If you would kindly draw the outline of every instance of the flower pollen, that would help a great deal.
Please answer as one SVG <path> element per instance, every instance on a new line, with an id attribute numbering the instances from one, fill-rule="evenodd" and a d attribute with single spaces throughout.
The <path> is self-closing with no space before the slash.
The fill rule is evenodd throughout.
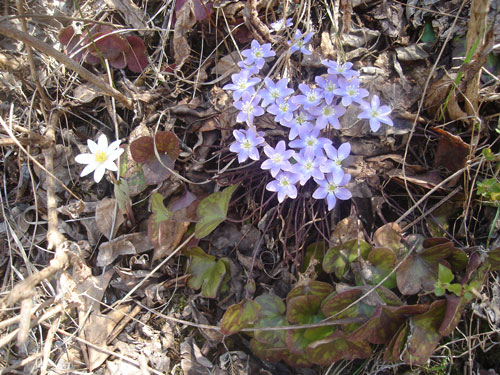
<path id="1" fill-rule="evenodd" d="M 97 163 L 103 163 L 107 160 L 107 156 L 106 151 L 102 150 L 100 150 L 96 152 L 94 156 Z"/>

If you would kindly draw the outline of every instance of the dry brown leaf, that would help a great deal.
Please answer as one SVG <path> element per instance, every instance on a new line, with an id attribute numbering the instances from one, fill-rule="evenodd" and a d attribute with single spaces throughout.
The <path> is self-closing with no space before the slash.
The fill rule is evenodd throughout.
<path id="1" fill-rule="evenodd" d="M 96 222 L 99 230 L 107 239 L 113 238 L 121 224 L 124 224 L 125 219 L 118 208 L 115 198 L 105 198 L 101 201 L 100 201 L 96 209 Z M 114 231 L 111 233 L 112 229 Z"/>
<path id="2" fill-rule="evenodd" d="M 377 247 L 383 247 L 390 248 L 394 250 L 398 248 L 401 241 L 402 235 L 402 231 L 397 223 L 388 223 L 377 229 L 374 235 L 374 242 Z"/>
<path id="3" fill-rule="evenodd" d="M 181 367 L 185 375 L 207 375 L 211 374 L 211 369 L 213 368 L 213 364 L 205 357 L 202 354 L 199 348 L 195 343 L 193 337 L 187 337 L 180 345 L 181 363 Z"/>
<path id="4" fill-rule="evenodd" d="M 210 73 L 213 75 L 221 76 L 222 75 L 227 76 L 231 74 L 239 71 L 240 69 L 237 64 L 241 60 L 240 55 L 237 50 L 233 52 L 226 55 L 217 61 L 215 65 L 212 69 Z"/>
<path id="5" fill-rule="evenodd" d="M 434 167 L 446 167 L 450 172 L 455 172 L 461 169 L 465 166 L 467 157 L 470 149 L 469 145 L 462 140 L 459 136 L 456 136 L 445 130 L 440 128 L 431 128 L 441 135 L 436 151 L 434 163 Z"/>
<path id="6" fill-rule="evenodd" d="M 332 247 L 337 246 L 345 242 L 353 239 L 364 240 L 364 235 L 362 229 L 362 224 L 356 215 L 351 214 L 350 216 L 338 222 L 330 238 Z"/>
<path id="7" fill-rule="evenodd" d="M 122 255 L 132 255 L 136 254 L 136 250 L 134 246 L 130 241 L 120 238 L 113 241 L 102 243 L 99 248 L 99 251 L 96 262 L 97 266 L 102 267 L 106 266 L 110 264 L 117 258 Z"/>
<path id="8" fill-rule="evenodd" d="M 103 349 L 109 349 L 109 347 L 106 343 L 108 337 L 115 327 L 130 309 L 130 306 L 122 305 L 118 310 L 111 310 L 107 315 L 99 314 L 91 314 L 84 330 L 85 339 L 91 343 Z M 100 366 L 107 359 L 108 354 L 88 346 L 88 353 L 90 368 L 89 370 L 92 371 Z"/>
<path id="9" fill-rule="evenodd" d="M 187 0 L 179 11 L 176 12 L 177 18 L 174 29 L 173 40 L 173 46 L 176 70 L 180 69 L 184 64 L 190 55 L 191 51 L 190 43 L 188 43 L 187 36 L 197 22 L 194 10 L 194 5 L 192 0 Z"/>
<path id="10" fill-rule="evenodd" d="M 144 20 L 144 12 L 131 0 L 104 0 L 107 5 L 112 9 L 116 9 L 124 18 L 126 24 L 132 26 L 139 34 L 144 35 L 146 30 L 148 29 L 148 26 Z"/>

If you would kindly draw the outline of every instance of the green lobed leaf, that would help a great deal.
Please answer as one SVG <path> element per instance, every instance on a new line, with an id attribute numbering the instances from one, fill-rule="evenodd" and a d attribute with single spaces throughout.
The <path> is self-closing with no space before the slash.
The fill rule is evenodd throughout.
<path id="1" fill-rule="evenodd" d="M 168 220 L 171 218 L 172 214 L 165 206 L 163 202 L 163 197 L 161 194 L 157 193 L 153 193 L 152 197 L 151 206 L 153 214 L 153 220 L 157 223 Z"/>
<path id="2" fill-rule="evenodd" d="M 120 210 L 125 211 L 127 210 L 127 205 L 132 203 L 131 202 L 130 191 L 128 183 L 126 179 L 121 179 L 114 184 L 114 192 L 117 203 Z"/>
<path id="3" fill-rule="evenodd" d="M 288 326 L 289 324 L 284 315 L 286 307 L 282 300 L 277 296 L 266 293 L 255 298 L 255 300 L 261 307 L 259 318 L 255 323 L 254 327 L 267 327 Z M 254 331 L 255 339 L 262 343 L 275 346 L 286 347 L 285 342 L 286 339 L 284 330 L 280 331 L 276 330 L 270 331 L 263 331 Z"/>
<path id="4" fill-rule="evenodd" d="M 415 365 L 425 365 L 438 344 L 442 336 L 439 332 L 440 327 L 444 319 L 446 307 L 446 301 L 441 299 L 432 303 L 428 311 L 422 314 L 417 315 L 410 317 L 410 323 L 411 331 L 408 337 L 408 341 L 403 356 L 405 363 Z"/>
<path id="5" fill-rule="evenodd" d="M 252 300 L 248 299 L 243 299 L 240 303 L 230 306 L 223 315 L 220 325 L 221 331 L 224 335 L 230 335 L 238 332 L 244 328 L 251 327 L 257 319 L 261 308 L 259 304 Z"/>
<path id="6" fill-rule="evenodd" d="M 487 257 L 486 264 L 490 265 L 490 270 L 492 271 L 496 271 L 500 270 L 500 247 L 495 249 L 488 252 Z"/>
<path id="7" fill-rule="evenodd" d="M 289 292 L 286 299 L 288 305 L 290 299 L 299 296 L 304 296 L 311 295 L 318 296 L 322 298 L 327 296 L 335 290 L 332 285 L 328 283 L 319 281 L 310 281 L 306 284 L 298 285 Z"/>
<path id="8" fill-rule="evenodd" d="M 355 239 L 346 242 L 338 246 L 329 249 L 326 253 L 323 260 L 323 268 L 325 272 L 330 273 L 334 272 L 338 278 L 343 278 L 347 272 L 350 263 L 356 261 L 358 258 L 358 246 L 359 248 L 359 252 L 364 259 L 367 255 L 371 248 L 367 242 Z"/>
<path id="9" fill-rule="evenodd" d="M 228 187 L 221 192 L 214 193 L 205 198 L 200 202 L 197 210 L 197 214 L 199 219 L 195 227 L 195 237 L 200 239 L 208 235 L 221 223 L 226 219 L 230 200 L 233 193 L 236 189 L 238 185 L 233 185 Z"/>
<path id="10" fill-rule="evenodd" d="M 327 366 L 339 360 L 351 360 L 363 358 L 369 358 L 372 353 L 372 350 L 369 343 L 365 341 L 350 341 L 342 331 L 337 330 L 327 337 L 323 339 L 313 342 L 307 346 L 306 352 L 309 359 L 315 364 L 323 366 Z"/>
<path id="11" fill-rule="evenodd" d="M 202 294 L 207 298 L 217 298 L 217 293 L 226 273 L 226 267 L 224 261 L 220 260 L 216 261 L 214 256 L 208 255 L 200 248 L 190 249 L 191 262 L 186 272 L 191 275 L 187 283 L 190 288 L 195 289 L 202 289 Z"/>
<path id="12" fill-rule="evenodd" d="M 395 266 L 397 261 L 397 257 L 393 250 L 386 248 L 373 248 L 369 253 L 367 259 L 371 264 L 372 277 L 371 281 L 373 285 L 377 285 L 382 280 L 390 273 L 391 273 Z M 394 272 L 382 285 L 390 289 L 396 287 L 396 273 Z"/>
<path id="13" fill-rule="evenodd" d="M 439 281 L 444 284 L 449 284 L 454 278 L 454 276 L 451 270 L 447 267 L 441 264 L 439 264 L 438 277 Z"/>
<path id="14" fill-rule="evenodd" d="M 281 346 L 270 344 L 265 343 L 257 340 L 256 338 L 252 338 L 250 342 L 250 347 L 254 354 L 263 360 L 270 362 L 276 363 L 287 358 L 288 350 L 285 343 L 280 344 Z"/>

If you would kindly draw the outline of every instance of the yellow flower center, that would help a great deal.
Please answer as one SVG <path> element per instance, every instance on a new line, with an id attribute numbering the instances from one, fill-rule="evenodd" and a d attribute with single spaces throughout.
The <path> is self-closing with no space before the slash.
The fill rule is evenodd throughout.
<path id="1" fill-rule="evenodd" d="M 100 163 L 104 163 L 107 159 L 107 155 L 105 151 L 97 151 L 95 154 L 95 158 L 96 162 Z"/>

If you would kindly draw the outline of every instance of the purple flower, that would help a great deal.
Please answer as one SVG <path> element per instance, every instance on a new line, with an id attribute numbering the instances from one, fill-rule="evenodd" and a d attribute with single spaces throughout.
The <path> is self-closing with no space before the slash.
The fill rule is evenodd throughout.
<path id="1" fill-rule="evenodd" d="M 332 143 L 331 140 L 323 137 L 318 137 L 320 129 L 316 128 L 309 133 L 304 132 L 299 134 L 299 139 L 292 140 L 289 144 L 289 146 L 295 148 L 299 148 L 303 150 L 304 156 L 308 157 L 312 157 L 314 155 L 319 157 L 323 155 L 323 151 L 324 145 Z"/>
<path id="2" fill-rule="evenodd" d="M 338 174 L 343 174 L 342 161 L 346 159 L 350 154 L 351 148 L 350 144 L 348 142 L 341 144 L 337 150 L 334 146 L 327 144 L 324 146 L 324 150 L 328 158 L 320 167 L 320 169 L 323 173 Z"/>
<path id="3" fill-rule="evenodd" d="M 282 124 L 286 122 L 291 121 L 293 117 L 293 113 L 297 108 L 298 106 L 290 101 L 281 98 L 276 101 L 276 104 L 271 105 L 267 109 L 268 112 L 275 115 L 275 121 Z"/>
<path id="4" fill-rule="evenodd" d="M 294 159 L 298 162 L 293 166 L 294 170 L 297 168 L 297 173 L 300 177 L 300 184 L 303 185 L 312 177 L 315 179 L 321 180 L 324 179 L 324 174 L 319 167 L 325 162 L 326 162 L 326 158 L 322 156 L 321 157 L 311 156 L 307 157 L 301 154 L 295 154 Z"/>
<path id="5" fill-rule="evenodd" d="M 253 75 L 259 73 L 260 69 L 254 64 L 250 65 L 245 64 L 245 62 L 244 61 L 240 61 L 236 64 L 243 70 L 248 70 L 252 76 Z"/>
<path id="6" fill-rule="evenodd" d="M 306 55 L 310 55 L 312 52 L 307 49 L 306 46 L 309 42 L 314 34 L 313 32 L 308 33 L 303 36 L 302 32 L 301 31 L 297 29 L 294 38 L 293 42 L 288 40 L 288 44 L 291 45 L 290 52 L 291 55 L 297 51 L 299 51 Z"/>
<path id="7" fill-rule="evenodd" d="M 284 126 L 290 128 L 289 135 L 289 139 L 292 140 L 294 139 L 302 132 L 310 133 L 314 128 L 313 124 L 309 120 L 314 119 L 314 116 L 307 112 L 303 111 L 296 111 L 291 121 L 284 121 L 280 123 Z"/>
<path id="8" fill-rule="evenodd" d="M 264 81 L 266 88 L 259 91 L 259 93 L 263 99 L 261 106 L 265 107 L 270 104 L 275 104 L 276 100 L 283 99 L 292 94 L 295 90 L 288 88 L 288 79 L 284 78 L 275 83 L 269 78 L 267 76 Z"/>
<path id="9" fill-rule="evenodd" d="M 322 92 L 318 89 L 312 88 L 305 84 L 299 84 L 299 88 L 303 95 L 297 95 L 291 98 L 293 103 L 302 105 L 306 109 L 313 107 L 319 104 L 323 97 Z"/>
<path id="10" fill-rule="evenodd" d="M 259 160 L 259 153 L 256 146 L 262 145 L 265 141 L 263 137 L 265 133 L 261 132 L 256 133 L 253 129 L 243 130 L 234 130 L 233 134 L 236 140 L 230 147 L 230 151 L 238 154 L 238 161 L 240 164 L 244 162 L 249 158 L 253 160 Z"/>
<path id="11" fill-rule="evenodd" d="M 391 112 L 391 108 L 388 106 L 380 106 L 380 101 L 378 96 L 374 95 L 371 100 L 371 105 L 365 102 L 360 103 L 363 110 L 358 116 L 358 118 L 363 119 L 369 119 L 370 127 L 372 131 L 376 132 L 380 128 L 380 123 L 384 123 L 388 125 L 393 126 L 392 119 L 388 116 Z"/>
<path id="12" fill-rule="evenodd" d="M 243 70 L 239 73 L 231 75 L 233 83 L 227 84 L 222 88 L 225 90 L 233 90 L 233 96 L 234 100 L 239 100 L 242 96 L 244 92 L 249 92 L 252 94 L 255 92 L 253 86 L 260 82 L 262 79 L 255 77 L 251 77 L 251 72 L 247 70 Z"/>
<path id="13" fill-rule="evenodd" d="M 270 170 L 271 175 L 274 177 L 281 171 L 291 171 L 291 165 L 289 159 L 296 153 L 292 150 L 286 150 L 286 145 L 283 140 L 279 142 L 275 148 L 273 148 L 270 146 L 265 146 L 264 149 L 265 154 L 270 158 L 266 160 L 262 163 L 261 168 L 264 170 Z"/>
<path id="14" fill-rule="evenodd" d="M 264 114 L 264 109 L 258 105 L 261 99 L 260 95 L 253 95 L 246 91 L 242 93 L 241 101 L 234 102 L 234 107 L 241 111 L 237 116 L 237 122 L 246 122 L 250 124 L 253 124 L 254 117 L 260 116 Z"/>
<path id="15" fill-rule="evenodd" d="M 319 107 L 310 108 L 309 112 L 315 116 L 316 116 L 316 122 L 315 126 L 321 130 L 325 128 L 329 124 L 336 129 L 340 129 L 339 117 L 343 115 L 346 111 L 345 107 L 341 105 L 335 105 L 325 104 Z"/>
<path id="16" fill-rule="evenodd" d="M 270 57 L 275 56 L 275 52 L 271 48 L 271 43 L 264 44 L 261 46 L 258 41 L 254 40 L 251 43 L 251 48 L 241 52 L 242 56 L 247 57 L 244 61 L 245 64 L 250 65 L 255 64 L 260 70 L 264 66 L 266 57 Z"/>
<path id="17" fill-rule="evenodd" d="M 281 204 L 287 196 L 293 199 L 297 198 L 297 190 L 295 185 L 299 179 L 299 175 L 289 172 L 280 172 L 276 177 L 276 179 L 270 182 L 266 186 L 267 191 L 278 192 L 278 200 Z"/>
<path id="18" fill-rule="evenodd" d="M 343 64 L 340 64 L 335 61 L 329 60 L 323 60 L 321 61 L 324 66 L 328 67 L 328 73 L 331 74 L 340 75 L 344 76 L 348 80 L 355 76 L 359 76 L 359 72 L 350 68 L 354 65 L 350 62 L 347 62 Z"/>
<path id="19" fill-rule="evenodd" d="M 340 78 L 338 82 L 339 88 L 335 89 L 334 92 L 336 94 L 342 96 L 342 105 L 346 106 L 350 105 L 353 101 L 359 103 L 363 102 L 363 98 L 369 95 L 367 90 L 359 87 L 359 80 L 356 78 L 354 78 L 348 81 L 348 80 Z"/>
<path id="20" fill-rule="evenodd" d="M 326 79 L 325 78 L 321 76 L 317 76 L 315 77 L 315 81 L 318 85 L 323 91 L 323 96 L 327 104 L 331 104 L 335 96 L 334 90 L 337 88 L 337 79 L 335 75 L 328 75 Z"/>
<path id="21" fill-rule="evenodd" d="M 288 18 L 285 22 L 284 19 L 281 19 L 277 21 L 270 24 L 272 31 L 277 32 L 279 32 L 283 30 L 287 27 L 292 27 L 293 25 L 292 18 Z"/>
<path id="22" fill-rule="evenodd" d="M 325 174 L 325 179 L 321 180 L 315 180 L 319 186 L 314 192 L 312 196 L 316 199 L 322 199 L 326 198 L 328 205 L 328 210 L 332 210 L 334 208 L 337 199 L 344 200 L 349 200 L 352 196 L 351 192 L 343 186 L 347 184 L 351 178 L 350 174 Z"/>

